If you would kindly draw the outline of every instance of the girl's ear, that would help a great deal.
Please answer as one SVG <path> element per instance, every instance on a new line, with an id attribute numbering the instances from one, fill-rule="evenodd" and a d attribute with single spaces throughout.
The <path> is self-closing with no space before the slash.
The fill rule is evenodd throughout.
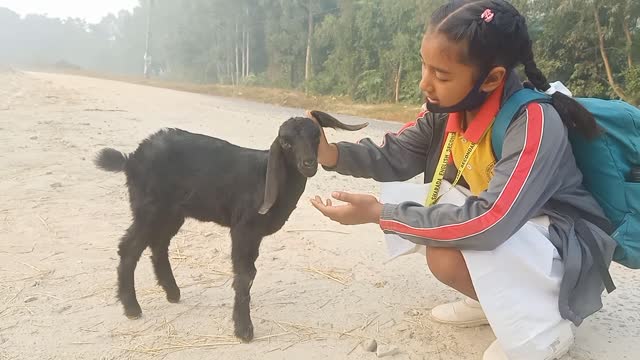
<path id="1" fill-rule="evenodd" d="M 480 90 L 487 93 L 491 93 L 492 92 L 499 87 L 506 77 L 507 72 L 505 67 L 499 66 L 493 68 L 489 73 L 485 81 L 481 86 Z"/>

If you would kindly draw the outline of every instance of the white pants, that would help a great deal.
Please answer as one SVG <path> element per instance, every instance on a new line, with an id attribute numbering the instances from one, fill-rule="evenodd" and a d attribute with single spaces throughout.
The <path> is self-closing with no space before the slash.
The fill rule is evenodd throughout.
<path id="1" fill-rule="evenodd" d="M 568 322 L 560 317 L 558 306 L 560 284 L 564 271 L 563 264 L 556 249 L 548 239 L 548 218 L 542 217 L 528 222 L 508 240 L 493 251 L 462 251 L 479 301 L 500 344 L 509 357 L 513 359 L 538 359 L 557 337 L 556 331 L 560 322 Z M 392 203 L 407 201 L 424 202 L 429 184 L 395 183 L 382 184 L 381 201 Z M 412 253 L 424 254 L 426 248 L 420 245 L 416 245 L 395 235 L 385 235 L 389 255 L 393 258 Z M 440 202 L 462 204 L 469 194 L 462 188 L 452 188 L 444 181 L 440 192 L 444 195 Z"/>
<path id="2" fill-rule="evenodd" d="M 479 301 L 496 336 L 505 353 L 512 359 L 540 359 L 555 339 L 558 325 L 562 322 L 567 322 L 560 315 L 558 307 L 559 289 L 564 270 L 562 262 L 555 248 L 548 239 L 548 232 L 547 228 L 530 221 L 504 243 L 492 251 L 476 251 L 466 250 L 462 251 Z"/>

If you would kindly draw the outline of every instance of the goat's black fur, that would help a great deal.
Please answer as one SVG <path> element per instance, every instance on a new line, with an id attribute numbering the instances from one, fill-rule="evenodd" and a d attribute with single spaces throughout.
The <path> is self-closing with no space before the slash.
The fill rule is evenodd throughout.
<path id="1" fill-rule="evenodd" d="M 180 291 L 174 278 L 168 257 L 168 244 L 187 218 L 213 222 L 230 228 L 232 243 L 231 255 L 233 263 L 235 300 L 233 312 L 235 335 L 244 341 L 253 339 L 253 327 L 250 317 L 250 289 L 256 273 L 255 263 L 262 238 L 279 230 L 289 218 L 305 188 L 307 178 L 314 176 L 317 171 L 317 150 L 321 128 L 309 118 L 292 118 L 283 123 L 269 151 L 254 150 L 237 146 L 220 139 L 176 129 L 161 130 L 144 140 L 132 154 L 126 155 L 114 149 L 106 148 L 100 151 L 95 161 L 96 166 L 104 170 L 115 172 L 124 171 L 126 175 L 133 221 L 120 242 L 119 249 L 120 263 L 118 267 L 118 297 L 122 303 L 127 317 L 138 318 L 142 312 L 135 294 L 134 274 L 137 263 L 146 246 L 151 248 L 153 266 L 159 284 L 165 291 L 168 302 L 179 302 Z M 355 131 L 367 125 L 345 125 L 329 115 L 321 112 L 311 112 L 322 126 Z"/>

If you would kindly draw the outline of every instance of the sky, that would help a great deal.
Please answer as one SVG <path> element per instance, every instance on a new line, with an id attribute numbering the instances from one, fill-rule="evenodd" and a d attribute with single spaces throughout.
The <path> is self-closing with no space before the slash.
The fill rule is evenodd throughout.
<path id="1" fill-rule="evenodd" d="M 98 23 L 103 17 L 110 13 L 118 14 L 116 13 L 123 9 L 131 10 L 139 4 L 139 0 L 0 0 L 0 7 L 6 7 L 23 16 L 30 13 L 45 14 L 51 17 L 65 18 L 70 17 L 76 17 L 85 19 L 88 23 Z"/>

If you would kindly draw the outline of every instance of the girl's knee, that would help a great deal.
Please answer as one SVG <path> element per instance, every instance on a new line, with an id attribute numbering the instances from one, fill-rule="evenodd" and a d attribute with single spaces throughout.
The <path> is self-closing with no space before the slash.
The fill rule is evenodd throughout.
<path id="1" fill-rule="evenodd" d="M 441 282 L 450 286 L 455 285 L 460 277 L 468 272 L 465 262 L 460 250 L 448 248 L 428 248 L 426 257 L 428 266 L 433 275 Z"/>

